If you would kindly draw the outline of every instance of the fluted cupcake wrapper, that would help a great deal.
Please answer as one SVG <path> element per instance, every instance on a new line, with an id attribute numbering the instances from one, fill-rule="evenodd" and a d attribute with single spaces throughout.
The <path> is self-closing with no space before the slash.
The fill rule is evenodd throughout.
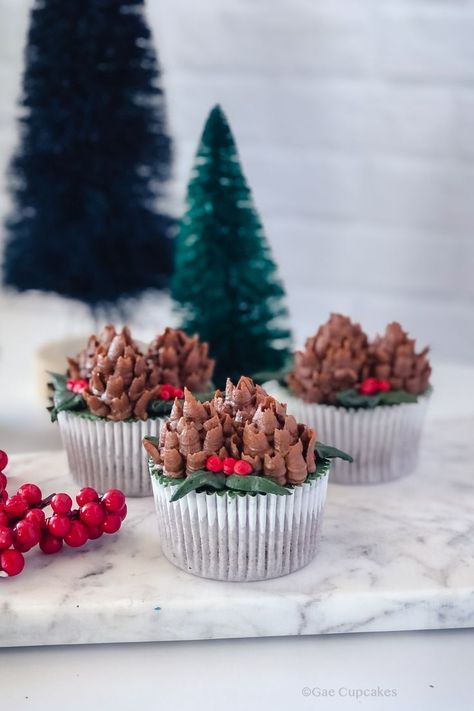
<path id="1" fill-rule="evenodd" d="M 270 579 L 291 573 L 308 564 L 315 555 L 320 537 L 323 512 L 326 495 L 328 475 L 294 488 L 292 495 L 284 496 L 269 494 L 236 496 L 192 492 L 175 502 L 170 502 L 175 486 L 164 486 L 151 474 L 161 543 L 164 554 L 170 562 L 185 571 L 203 577 L 217 580 L 238 582 Z"/>
<path id="2" fill-rule="evenodd" d="M 146 456 L 142 443 L 143 439 L 146 435 L 159 436 L 161 418 L 149 419 L 145 421 L 117 422 L 87 419 L 71 412 L 59 412 L 58 419 L 62 440 L 67 453 L 70 472 L 76 484 L 81 487 L 90 486 L 101 492 L 111 488 L 118 488 L 127 496 L 137 497 L 150 496 L 152 491 L 148 470 Z"/>
<path id="3" fill-rule="evenodd" d="M 288 389 L 273 381 L 264 385 L 265 389 L 273 396 L 287 404 L 288 412 L 298 420 L 316 429 L 318 440 L 332 445 L 350 454 L 354 459 L 353 463 L 337 459 L 333 460 L 331 471 L 331 482 L 343 484 L 374 484 L 390 481 L 404 476 L 414 471 L 418 461 L 420 440 L 430 396 L 426 394 L 419 397 L 417 403 L 405 403 L 389 406 L 378 406 L 372 409 L 348 409 L 330 405 L 310 404 L 292 395 Z"/>

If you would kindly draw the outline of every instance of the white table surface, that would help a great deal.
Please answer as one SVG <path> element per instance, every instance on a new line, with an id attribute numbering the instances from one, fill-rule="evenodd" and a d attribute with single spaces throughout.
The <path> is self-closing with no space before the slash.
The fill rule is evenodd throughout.
<path id="1" fill-rule="evenodd" d="M 2 710 L 30 709 L 67 710 L 84 709 L 130 709 L 139 702 L 155 709 L 199 709 L 208 707 L 232 709 L 298 709 L 302 708 L 347 709 L 359 707 L 381 710 L 392 708 L 407 711 L 469 710 L 473 708 L 474 685 L 472 671 L 474 660 L 474 631 L 464 630 L 382 633 L 212 641 L 0 649 L 0 702 Z M 474 412 L 474 370 L 466 366 L 437 366 L 434 386 L 439 395 L 429 417 L 438 420 L 472 416 Z M 35 448 L 23 446 L 26 438 L 41 442 L 46 450 L 52 446 L 46 435 L 48 431 L 38 406 L 36 413 L 29 414 L 27 431 L 19 432 L 20 417 L 18 412 L 11 412 L 10 427 L 3 429 L 1 446 L 19 451 Z M 396 689 L 396 696 L 355 698 L 345 694 L 348 689 L 374 689 Z M 334 696 L 303 695 L 303 688 L 312 690 L 333 689 Z"/>

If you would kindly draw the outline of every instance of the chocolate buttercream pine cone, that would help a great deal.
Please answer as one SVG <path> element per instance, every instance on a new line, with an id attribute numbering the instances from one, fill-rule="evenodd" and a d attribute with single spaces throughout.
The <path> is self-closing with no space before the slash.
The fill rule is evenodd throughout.
<path id="1" fill-rule="evenodd" d="M 293 369 L 287 377 L 288 386 L 292 393 L 309 403 L 322 403 L 333 404 L 337 402 L 337 392 L 353 388 L 367 377 L 369 370 L 369 350 L 368 339 L 359 324 L 355 324 L 347 317 L 340 314 L 331 314 L 327 323 L 321 326 L 315 335 L 307 339 L 303 350 L 295 353 Z"/>
<path id="2" fill-rule="evenodd" d="M 260 386 L 254 384 L 250 378 L 242 377 L 235 386 L 229 380 L 224 394 L 217 390 L 212 401 L 201 403 L 186 388 L 183 406 L 176 400 L 169 419 L 161 428 L 158 448 L 145 440 L 145 449 L 154 462 L 162 466 L 165 475 L 175 478 L 187 476 L 205 467 L 206 459 L 214 453 L 221 458 L 232 457 L 245 460 L 251 464 L 254 472 L 265 476 L 280 484 L 301 484 L 316 467 L 314 451 L 316 432 L 305 425 L 298 425 L 293 417 L 286 413 L 286 407 L 267 394 Z"/>
<path id="3" fill-rule="evenodd" d="M 370 348 L 370 364 L 371 374 L 379 380 L 388 380 L 393 390 L 403 389 L 414 395 L 422 394 L 428 387 L 431 374 L 431 367 L 428 357 L 429 348 L 427 347 L 416 354 L 416 341 L 408 336 L 399 323 L 393 322 L 388 325 L 384 335 L 376 338 Z"/>
<path id="4" fill-rule="evenodd" d="M 153 367 L 153 385 L 168 383 L 176 387 L 182 388 L 187 387 L 190 391 L 198 393 L 206 392 L 210 390 L 215 361 L 209 357 L 208 344 L 200 341 L 197 335 L 189 337 L 183 331 L 170 328 L 166 328 L 164 332 L 156 337 L 149 346 L 147 353 L 147 360 Z"/>
<path id="5" fill-rule="evenodd" d="M 123 421 L 131 418 L 146 420 L 148 416 L 148 406 L 151 400 L 159 396 L 159 386 L 152 385 L 154 371 L 131 338 L 129 330 L 125 328 L 120 333 L 116 333 L 107 345 L 102 343 L 97 347 L 95 360 L 90 375 L 88 388 L 84 391 L 83 395 L 90 412 L 94 415 L 116 421 Z"/>
<path id="6" fill-rule="evenodd" d="M 90 336 L 84 349 L 74 358 L 67 358 L 68 366 L 68 377 L 75 379 L 89 379 L 99 357 L 107 353 L 111 343 L 117 334 L 115 327 L 109 323 L 102 330 L 99 336 L 93 335 Z M 127 344 L 135 346 L 128 327 L 124 327 L 120 332 Z"/>

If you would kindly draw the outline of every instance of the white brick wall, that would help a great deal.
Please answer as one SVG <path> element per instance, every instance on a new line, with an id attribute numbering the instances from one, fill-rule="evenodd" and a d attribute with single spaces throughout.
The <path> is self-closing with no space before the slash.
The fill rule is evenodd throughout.
<path id="1" fill-rule="evenodd" d="M 195 147 L 207 111 L 218 100 L 227 112 L 237 137 L 243 162 L 288 287 L 293 309 L 307 308 L 298 338 L 313 329 L 330 308 L 344 308 L 376 329 L 391 318 L 400 318 L 443 354 L 471 358 L 474 345 L 474 0 L 204 0 L 148 0 L 148 9 L 165 73 L 171 124 L 178 152 L 173 197 L 179 211 Z M 0 157 L 2 170 L 14 142 L 14 107 L 21 67 L 21 50 L 31 0 L 0 0 Z M 2 176 L 0 183 L 0 210 L 6 210 Z"/>

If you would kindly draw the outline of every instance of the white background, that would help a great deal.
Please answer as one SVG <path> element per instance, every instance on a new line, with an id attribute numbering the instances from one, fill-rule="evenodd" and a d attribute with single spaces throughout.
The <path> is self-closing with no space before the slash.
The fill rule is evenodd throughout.
<path id="1" fill-rule="evenodd" d="M 292 311 L 300 316 L 296 339 L 299 344 L 333 309 L 350 313 L 372 332 L 381 330 L 388 321 L 397 318 L 424 343 L 430 343 L 438 355 L 471 360 L 474 340 L 474 0 L 199 0 L 148 0 L 147 6 L 161 60 L 167 92 L 170 123 L 177 155 L 172 201 L 179 213 L 193 154 L 207 111 L 219 101 L 227 112 L 239 144 L 242 160 L 287 287 Z M 31 0 L 0 0 L 0 174 L 10 154 L 15 140 L 15 103 L 19 90 L 22 48 Z M 55 309 L 54 335 L 62 336 L 71 321 L 85 321 L 82 310 L 42 297 L 6 302 L 9 313 L 31 325 L 29 330 L 38 329 L 37 308 Z M 0 212 L 6 212 L 4 182 L 0 182 Z"/>

